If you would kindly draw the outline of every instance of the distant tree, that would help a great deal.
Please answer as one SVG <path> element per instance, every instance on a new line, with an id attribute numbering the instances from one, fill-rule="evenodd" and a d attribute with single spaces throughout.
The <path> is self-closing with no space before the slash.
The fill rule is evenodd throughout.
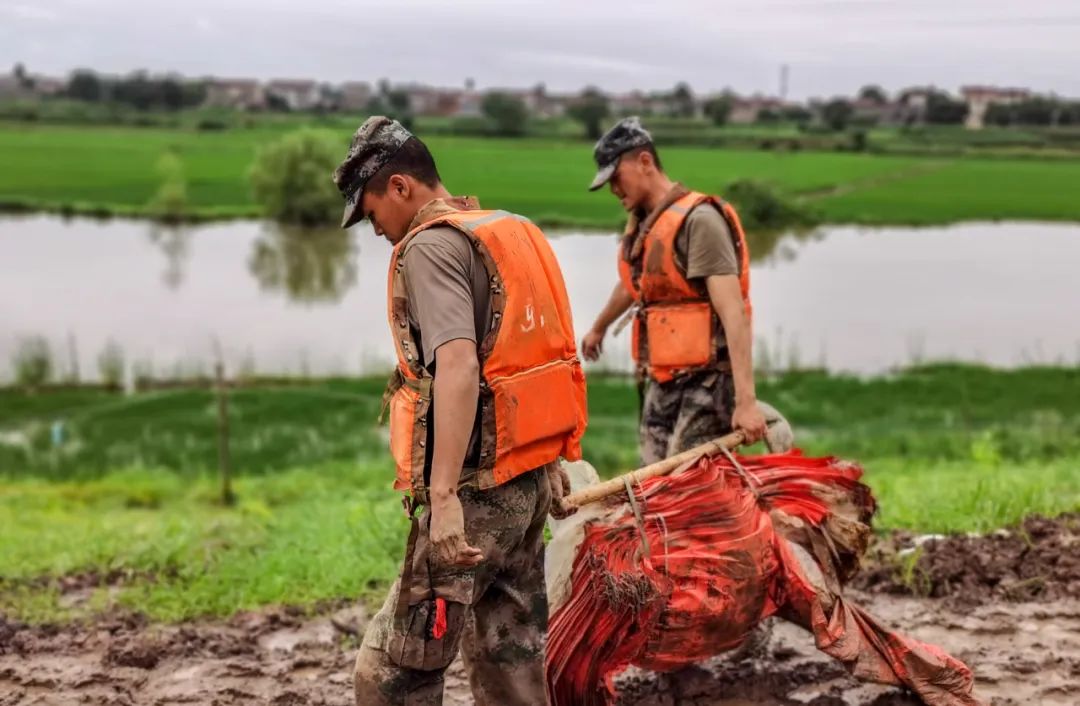
<path id="1" fill-rule="evenodd" d="M 861 88 L 858 95 L 859 99 L 871 101 L 878 105 L 883 105 L 888 102 L 888 97 L 884 90 L 879 85 L 866 85 Z"/>
<path id="2" fill-rule="evenodd" d="M 782 117 L 781 111 L 769 108 L 764 108 L 758 111 L 755 122 L 759 124 L 774 124 L 780 121 Z"/>
<path id="3" fill-rule="evenodd" d="M 77 70 L 71 75 L 66 88 L 67 96 L 76 100 L 91 102 L 97 102 L 104 99 L 104 89 L 102 81 L 93 71 L 85 70 Z"/>
<path id="4" fill-rule="evenodd" d="M 28 73 L 24 65 L 20 62 L 15 64 L 12 73 L 21 88 L 26 89 L 32 89 L 34 85 L 34 80 Z"/>
<path id="5" fill-rule="evenodd" d="M 303 129 L 286 135 L 259 150 L 249 173 L 254 196 L 267 216 L 280 222 L 308 225 L 332 224 L 339 219 L 342 206 L 341 196 L 330 177 L 340 158 L 338 141 L 333 134 L 313 129 Z"/>
<path id="6" fill-rule="evenodd" d="M 145 72 L 140 71 L 118 81 L 112 86 L 111 98 L 117 102 L 124 103 L 143 111 L 162 104 L 161 84 L 150 79 Z"/>
<path id="7" fill-rule="evenodd" d="M 289 112 L 291 109 L 287 100 L 282 96 L 276 93 L 268 92 L 266 96 L 266 105 L 269 110 L 279 112 Z"/>
<path id="8" fill-rule="evenodd" d="M 184 87 L 180 81 L 171 77 L 163 80 L 160 84 L 160 97 L 162 106 L 167 110 L 179 110 L 185 106 L 185 96 Z"/>
<path id="9" fill-rule="evenodd" d="M 935 90 L 928 93 L 925 116 L 926 122 L 934 124 L 959 124 L 964 122 L 968 112 L 968 106 L 966 102 L 952 99 L 946 92 Z"/>
<path id="10" fill-rule="evenodd" d="M 790 106 L 781 109 L 780 114 L 783 120 L 802 124 L 811 120 L 813 116 L 811 112 L 806 108 L 802 106 Z"/>
<path id="11" fill-rule="evenodd" d="M 52 376 L 54 370 L 53 355 L 48 340 L 40 336 L 32 336 L 21 339 L 17 342 L 13 358 L 13 365 L 16 383 L 23 387 L 36 388 L 48 381 Z"/>
<path id="12" fill-rule="evenodd" d="M 1044 97 L 1034 97 L 1017 103 L 1014 107 L 1017 122 L 1024 125 L 1047 126 L 1056 124 L 1064 107 L 1060 101 Z"/>
<path id="13" fill-rule="evenodd" d="M 528 118 L 527 108 L 522 100 L 510 94 L 501 92 L 493 92 L 485 95 L 482 101 L 482 112 L 493 125 L 496 133 L 505 136 L 516 136 L 524 134 Z"/>
<path id="14" fill-rule="evenodd" d="M 1076 125 L 1080 124 L 1080 102 L 1067 102 L 1062 104 L 1062 110 L 1059 119 L 1058 124 L 1065 125 Z"/>
<path id="15" fill-rule="evenodd" d="M 704 106 L 704 113 L 708 117 L 717 125 L 723 125 L 727 122 L 734 104 L 734 96 L 727 92 L 709 99 Z"/>
<path id="16" fill-rule="evenodd" d="M 841 98 L 835 98 L 826 103 L 822 110 L 822 117 L 826 125 L 831 129 L 835 131 L 840 131 L 846 128 L 853 114 L 853 108 L 850 102 Z"/>
<path id="17" fill-rule="evenodd" d="M 195 107 L 201 105 L 205 102 L 207 93 L 207 87 L 204 81 L 189 81 L 182 84 L 182 105 L 185 107 Z"/>
<path id="18" fill-rule="evenodd" d="M 380 95 L 373 95 L 368 101 L 365 107 L 365 111 L 370 115 L 385 115 L 388 111 Z"/>
<path id="19" fill-rule="evenodd" d="M 98 367 L 100 378 L 105 385 L 115 388 L 119 387 L 124 383 L 125 361 L 123 349 L 113 340 L 109 338 L 98 357 Z"/>
<path id="20" fill-rule="evenodd" d="M 689 85 L 684 82 L 680 82 L 676 86 L 671 95 L 672 102 L 677 116 L 689 118 L 694 116 L 696 112 L 696 106 L 693 93 Z"/>
<path id="21" fill-rule="evenodd" d="M 1015 105 L 1009 105 L 996 103 L 988 106 L 984 116 L 984 124 L 1005 127 L 1018 123 Z"/>
<path id="22" fill-rule="evenodd" d="M 991 125 L 1004 126 L 1016 125 L 1037 126 L 1072 125 L 1080 123 L 1080 104 L 1068 102 L 1046 97 L 1034 97 L 1010 104 L 996 103 L 989 106 L 984 117 L 984 122 Z"/>
<path id="23" fill-rule="evenodd" d="M 588 87 L 582 93 L 578 100 L 569 108 L 568 112 L 571 117 L 584 125 L 587 137 L 593 140 L 599 139 L 602 134 L 603 122 L 610 114 L 608 98 L 598 89 L 594 87 Z"/>
<path id="24" fill-rule="evenodd" d="M 381 79 L 378 84 L 378 91 L 369 102 L 367 108 L 370 115 L 384 115 L 398 121 L 407 129 L 411 129 L 413 122 L 411 99 L 406 91 L 399 89 L 394 89 L 386 79 Z"/>

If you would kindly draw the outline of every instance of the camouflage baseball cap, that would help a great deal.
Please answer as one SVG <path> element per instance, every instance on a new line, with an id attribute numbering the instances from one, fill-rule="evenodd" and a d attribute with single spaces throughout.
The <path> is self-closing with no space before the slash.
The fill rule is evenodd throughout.
<path id="1" fill-rule="evenodd" d="M 599 169 L 589 188 L 590 192 L 600 188 L 610 180 L 619 162 L 621 155 L 632 149 L 653 143 L 650 133 L 641 125 L 640 119 L 636 116 L 631 116 L 619 121 L 596 143 L 594 150 L 594 157 Z"/>
<path id="2" fill-rule="evenodd" d="M 345 229 L 363 219 L 363 214 L 360 206 L 364 187 L 370 178 L 391 159 L 412 135 L 409 131 L 396 121 L 384 116 L 371 116 L 355 132 L 346 157 L 333 173 L 333 179 L 345 200 L 345 208 L 341 227 Z"/>

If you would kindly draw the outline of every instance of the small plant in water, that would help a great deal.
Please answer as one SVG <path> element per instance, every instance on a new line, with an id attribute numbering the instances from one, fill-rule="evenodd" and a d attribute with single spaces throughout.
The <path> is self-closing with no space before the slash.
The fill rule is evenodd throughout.
<path id="1" fill-rule="evenodd" d="M 48 340 L 40 336 L 25 337 L 18 342 L 13 358 L 13 365 L 16 383 L 21 386 L 31 388 L 36 388 L 48 381 L 51 377 L 53 372 L 53 355 Z"/>

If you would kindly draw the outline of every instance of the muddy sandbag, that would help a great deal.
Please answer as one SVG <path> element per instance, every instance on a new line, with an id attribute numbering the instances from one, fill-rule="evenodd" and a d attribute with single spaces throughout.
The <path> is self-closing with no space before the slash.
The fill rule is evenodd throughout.
<path id="1" fill-rule="evenodd" d="M 858 466 L 831 458 L 808 458 L 795 452 L 743 458 L 707 457 L 678 474 L 652 479 L 632 488 L 623 501 L 588 507 L 554 526 L 548 557 L 550 615 L 547 671 L 550 698 L 553 705 L 611 704 L 615 698 L 614 677 L 630 665 L 661 672 L 679 669 L 740 646 L 764 619 L 776 614 L 812 630 L 818 648 L 840 660 L 856 677 L 910 688 L 931 705 L 974 704 L 970 669 L 941 650 L 890 631 L 842 596 L 843 583 L 853 575 L 866 546 L 875 505 Z M 577 465 L 570 474 L 579 482 L 589 469 Z"/>

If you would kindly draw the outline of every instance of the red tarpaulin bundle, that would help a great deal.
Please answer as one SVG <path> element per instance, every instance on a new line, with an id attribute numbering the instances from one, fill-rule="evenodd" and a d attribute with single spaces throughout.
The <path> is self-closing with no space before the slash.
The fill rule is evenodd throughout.
<path id="1" fill-rule="evenodd" d="M 630 665 L 665 672 L 696 663 L 740 645 L 760 621 L 776 613 L 812 631 L 818 648 L 841 661 L 858 678 L 909 687 L 930 705 L 975 704 L 970 669 L 938 648 L 891 632 L 841 595 L 841 584 L 853 574 L 868 539 L 874 502 L 855 465 L 828 458 L 807 458 L 795 452 L 738 459 L 739 467 L 723 456 L 704 458 L 688 470 L 647 481 L 633 488 L 630 499 L 585 526 L 583 539 L 574 558 L 570 590 L 549 621 L 547 678 L 553 706 L 586 706 L 614 701 L 613 677 Z"/>

